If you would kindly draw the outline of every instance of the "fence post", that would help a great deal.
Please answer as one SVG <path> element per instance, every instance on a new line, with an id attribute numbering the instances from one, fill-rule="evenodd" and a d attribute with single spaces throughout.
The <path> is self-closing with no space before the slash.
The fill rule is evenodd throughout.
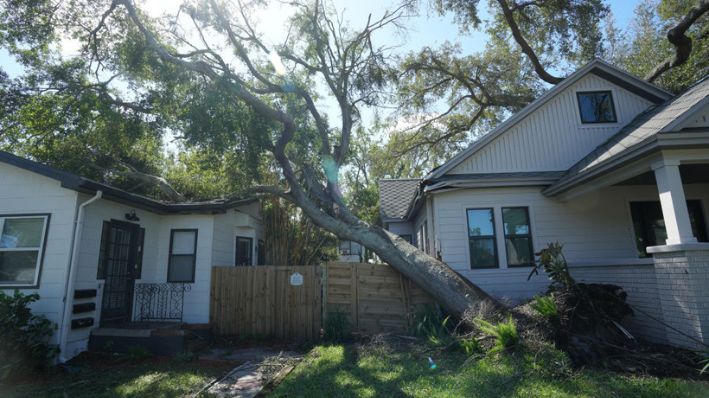
<path id="1" fill-rule="evenodd" d="M 352 318 L 353 325 L 355 329 L 359 328 L 358 298 L 358 286 L 359 282 L 358 280 L 357 263 L 350 263 L 350 271 L 352 283 L 351 284 L 351 290 L 352 302 L 351 304 Z"/>

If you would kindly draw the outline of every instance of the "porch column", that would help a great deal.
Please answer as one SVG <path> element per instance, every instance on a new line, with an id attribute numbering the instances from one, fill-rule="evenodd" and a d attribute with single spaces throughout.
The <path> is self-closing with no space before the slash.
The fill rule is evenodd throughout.
<path id="1" fill-rule="evenodd" d="M 679 168 L 679 161 L 665 159 L 652 165 L 656 180 L 662 211 L 667 233 L 666 245 L 672 245 L 698 242 L 694 236 L 692 230 Z"/>

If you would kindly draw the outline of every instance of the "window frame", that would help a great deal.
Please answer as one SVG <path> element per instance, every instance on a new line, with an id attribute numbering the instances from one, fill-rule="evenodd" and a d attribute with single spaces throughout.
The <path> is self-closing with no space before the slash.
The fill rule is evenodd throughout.
<path id="1" fill-rule="evenodd" d="M 613 90 L 592 90 L 590 91 L 577 91 L 576 94 L 577 109 L 579 115 L 579 119 L 582 125 L 612 124 L 619 122 L 613 94 Z M 614 120 L 610 121 L 584 121 L 583 117 L 583 113 L 581 105 L 581 95 L 590 95 L 593 94 L 609 94 L 611 108 Z"/>
<path id="2" fill-rule="evenodd" d="M 235 235 L 235 244 L 234 249 L 235 247 L 234 258 L 234 266 L 254 266 L 254 238 L 249 236 Z M 239 242 L 240 239 L 247 240 L 249 241 L 249 260 L 250 264 L 238 264 L 238 260 L 239 258 L 238 254 Z"/>
<path id="3" fill-rule="evenodd" d="M 20 283 L 16 284 L 0 282 L 0 289 L 34 289 L 39 288 L 46 249 L 49 229 L 51 216 L 51 213 L 22 213 L 18 214 L 0 214 L 0 238 L 4 228 L 5 219 L 22 218 L 37 218 L 42 217 L 44 218 L 44 222 L 40 245 L 37 249 L 27 250 L 29 248 L 20 248 L 26 250 L 16 250 L 0 249 L 0 251 L 10 252 L 11 251 L 32 251 L 37 250 L 38 254 L 37 262 L 35 265 L 35 275 L 33 280 L 33 284 Z"/>
<path id="4" fill-rule="evenodd" d="M 195 279 L 196 269 L 197 245 L 198 239 L 198 229 L 194 228 L 190 228 L 186 229 L 170 229 L 170 242 L 168 256 L 168 261 L 167 274 L 166 279 L 168 283 L 194 283 Z M 173 256 L 177 256 L 184 257 L 193 256 L 192 267 L 192 275 L 191 280 L 187 281 L 181 281 L 170 280 L 170 268 L 171 270 Z M 194 232 L 194 246 L 192 254 L 173 254 L 174 234 L 177 232 Z"/>
<path id="5" fill-rule="evenodd" d="M 465 228 L 465 232 L 467 239 L 468 252 L 469 266 L 470 270 L 495 269 L 500 269 L 500 259 L 498 247 L 495 207 L 476 207 L 474 208 L 466 208 L 465 211 L 466 219 Z M 493 266 L 478 267 L 474 267 L 472 261 L 473 258 L 470 243 L 470 238 L 478 240 L 487 239 L 492 239 L 494 251 L 495 263 Z M 470 224 L 469 223 L 469 210 L 490 210 L 492 217 L 491 223 L 492 225 L 492 235 L 476 236 L 471 237 L 469 231 Z"/>
<path id="6" fill-rule="evenodd" d="M 503 243 L 505 250 L 507 266 L 509 268 L 520 268 L 533 266 L 535 262 L 535 253 L 533 241 L 533 236 L 531 214 L 529 206 L 500 206 L 500 212 L 503 231 Z M 507 238 L 527 238 L 529 243 L 529 247 L 531 255 L 531 262 L 523 264 L 516 264 L 514 265 L 510 264 L 510 257 L 507 248 Z M 526 213 L 528 232 L 527 234 L 520 234 L 508 235 L 505 231 L 505 224 L 504 211 L 507 209 L 524 209 Z"/>

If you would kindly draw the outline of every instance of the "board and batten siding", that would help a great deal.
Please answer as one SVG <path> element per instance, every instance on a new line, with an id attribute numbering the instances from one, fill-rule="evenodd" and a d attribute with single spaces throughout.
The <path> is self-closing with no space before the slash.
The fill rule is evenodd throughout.
<path id="1" fill-rule="evenodd" d="M 38 293 L 41 299 L 31 305 L 33 313 L 44 316 L 59 326 L 63 307 L 63 302 L 73 231 L 73 224 L 77 206 L 77 192 L 61 187 L 58 181 L 0 162 L 0 214 L 5 215 L 22 214 L 49 213 L 50 217 L 46 239 L 38 288 L 20 290 L 24 294 Z M 0 289 L 6 294 L 12 295 L 14 289 Z M 56 344 L 58 334 L 54 333 L 51 342 Z"/>
<path id="2" fill-rule="evenodd" d="M 500 263 L 505 267 L 504 239 L 502 232 L 501 207 L 522 206 L 529 207 L 532 235 L 535 252 L 543 248 L 550 242 L 559 242 L 564 245 L 564 254 L 571 265 L 604 264 L 633 264 L 651 261 L 638 259 L 629 207 L 629 201 L 658 201 L 658 194 L 655 186 L 614 186 L 599 190 L 583 197 L 565 202 L 543 196 L 539 187 L 526 187 L 459 190 L 437 193 L 434 204 L 436 240 L 439 244 L 443 261 L 488 292 L 498 297 L 517 301 L 529 298 L 547 288 L 548 280 L 543 276 L 535 276 L 527 282 L 530 269 L 526 267 L 516 268 L 471 269 L 467 233 L 466 208 L 495 208 L 495 219 L 497 234 L 497 244 Z M 687 199 L 701 199 L 705 211 L 705 219 L 709 213 L 709 184 L 691 184 L 685 186 Z"/>
<path id="3" fill-rule="evenodd" d="M 566 170 L 596 147 L 603 143 L 637 115 L 652 106 L 651 102 L 594 74 L 588 74 L 530 114 L 451 170 L 448 174 L 485 173 L 540 171 L 555 171 Z M 582 91 L 606 91 L 611 90 L 617 117 L 617 123 L 591 124 L 581 124 L 576 93 Z"/>

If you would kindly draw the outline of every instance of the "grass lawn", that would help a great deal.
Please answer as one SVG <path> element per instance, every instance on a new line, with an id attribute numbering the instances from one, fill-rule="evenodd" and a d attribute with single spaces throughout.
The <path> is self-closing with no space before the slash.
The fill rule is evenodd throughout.
<path id="1" fill-rule="evenodd" d="M 199 390 L 202 386 L 216 377 L 224 374 L 233 367 L 227 364 L 219 364 L 200 362 L 183 362 L 166 358 L 153 358 L 137 359 L 104 357 L 102 361 L 96 357 L 86 361 L 79 361 L 67 370 L 56 369 L 47 375 L 37 376 L 35 380 L 25 380 L 16 385 L 0 387 L 0 397 L 9 398 L 69 397 L 73 398 L 88 397 L 94 398 L 113 397 L 132 397 L 167 398 L 187 396 Z"/>
<path id="2" fill-rule="evenodd" d="M 571 370 L 563 365 L 564 359 L 553 357 L 541 358 L 530 353 L 481 355 L 466 362 L 466 356 L 461 353 L 444 352 L 413 345 L 396 349 L 381 345 L 373 349 L 356 345 L 323 345 L 315 347 L 287 378 L 277 387 L 272 396 L 277 397 L 664 397 L 709 397 L 709 383 L 674 379 L 663 379 L 646 376 L 631 376 L 597 370 Z M 428 355 L 434 358 L 437 368 L 431 370 L 428 363 Z"/>

